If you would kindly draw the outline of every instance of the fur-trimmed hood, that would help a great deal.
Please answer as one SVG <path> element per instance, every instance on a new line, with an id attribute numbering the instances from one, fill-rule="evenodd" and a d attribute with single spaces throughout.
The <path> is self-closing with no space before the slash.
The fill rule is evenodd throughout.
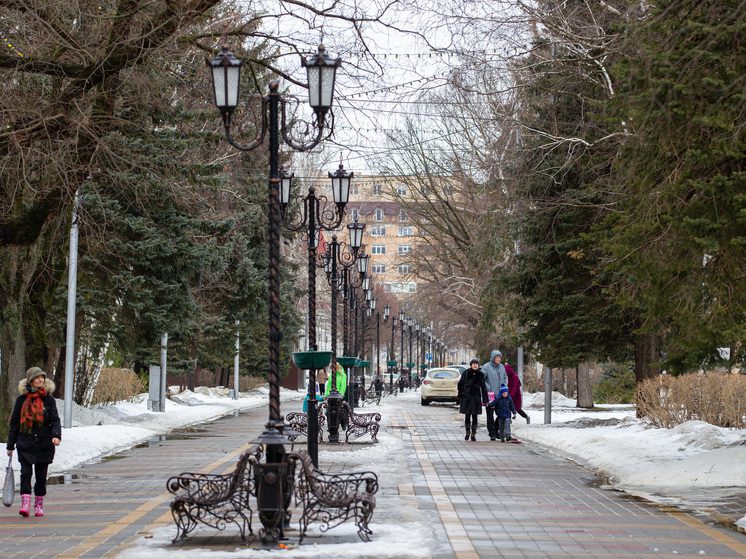
<path id="1" fill-rule="evenodd" d="M 55 384 L 52 380 L 45 376 L 44 390 L 45 389 L 48 395 L 52 395 L 55 389 Z M 20 395 L 24 395 L 28 392 L 27 388 L 28 384 L 25 378 L 19 381 L 18 388 L 18 392 Z"/>

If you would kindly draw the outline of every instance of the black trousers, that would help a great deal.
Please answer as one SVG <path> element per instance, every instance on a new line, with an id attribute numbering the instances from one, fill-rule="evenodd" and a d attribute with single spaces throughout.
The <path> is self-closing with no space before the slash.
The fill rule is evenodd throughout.
<path id="1" fill-rule="evenodd" d="M 495 439 L 497 435 L 495 427 L 495 421 L 494 408 L 488 406 L 486 409 L 487 418 L 487 422 L 488 432 L 490 439 Z"/>
<path id="2" fill-rule="evenodd" d="M 20 494 L 31 494 L 31 486 L 32 468 L 35 474 L 34 494 L 37 496 L 46 496 L 46 483 L 49 464 L 38 464 L 34 465 L 20 460 L 21 467 L 20 484 Z"/>
<path id="3" fill-rule="evenodd" d="M 525 419 L 528 419 L 528 414 L 527 416 L 526 412 L 521 409 L 522 410 L 517 410 L 517 414 L 521 416 Z"/>
<path id="4" fill-rule="evenodd" d="M 468 433 L 470 430 L 476 432 L 478 425 L 478 414 L 474 414 L 466 413 L 464 422 L 465 426 L 465 429 Z"/>

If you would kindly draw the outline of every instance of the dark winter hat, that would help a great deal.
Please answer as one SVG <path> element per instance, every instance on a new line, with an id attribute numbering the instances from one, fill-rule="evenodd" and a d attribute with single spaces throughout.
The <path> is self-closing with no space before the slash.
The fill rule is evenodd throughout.
<path id="1" fill-rule="evenodd" d="M 479 360 L 475 358 L 474 358 L 470 361 L 469 365 L 474 364 L 474 363 L 479 364 Z"/>
<path id="2" fill-rule="evenodd" d="M 499 392 L 500 394 L 504 393 L 508 393 L 508 389 L 504 384 L 500 386 Z"/>
<path id="3" fill-rule="evenodd" d="M 31 384 L 34 379 L 39 376 L 44 376 L 46 379 L 46 374 L 41 368 L 37 367 L 32 367 L 27 370 L 26 374 L 26 378 L 27 384 Z"/>

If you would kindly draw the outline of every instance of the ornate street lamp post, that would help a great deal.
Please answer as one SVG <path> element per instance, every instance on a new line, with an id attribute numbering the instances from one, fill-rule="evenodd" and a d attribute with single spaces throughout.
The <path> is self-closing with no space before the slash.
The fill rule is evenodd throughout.
<path id="1" fill-rule="evenodd" d="M 296 198 L 297 212 L 287 212 L 290 199 L 292 175 L 281 174 L 281 207 L 285 225 L 290 231 L 304 231 L 307 242 L 308 252 L 308 350 L 317 351 L 316 314 L 316 282 L 317 250 L 321 231 L 332 231 L 339 227 L 345 215 L 344 210 L 349 199 L 350 183 L 354 174 L 346 172 L 341 162 L 335 174 L 329 173 L 335 209 L 328 208 L 326 196 L 317 196 L 314 187 L 309 187 L 307 195 Z M 316 369 L 310 368 L 309 373 L 309 384 L 307 442 L 307 448 L 314 465 L 318 467 L 318 420 L 316 394 Z"/>
<path id="2" fill-rule="evenodd" d="M 409 338 L 408 359 L 408 371 L 409 381 L 411 384 L 412 377 L 411 373 L 412 359 L 413 337 L 413 329 L 416 322 L 413 318 L 408 318 L 408 334 Z"/>
<path id="3" fill-rule="evenodd" d="M 405 318 L 405 311 L 400 309 L 399 313 L 400 333 L 400 353 L 401 361 L 399 369 L 400 369 L 400 373 L 399 392 L 403 391 L 402 384 L 403 379 L 404 375 L 404 357 L 405 353 L 404 338 L 405 327 L 407 326 L 407 321 Z"/>
<path id="4" fill-rule="evenodd" d="M 343 287 L 341 278 L 338 271 L 341 266 L 342 271 L 348 271 L 355 263 L 358 258 L 358 253 L 361 246 L 365 225 L 356 221 L 348 224 L 348 228 L 350 235 L 350 241 L 349 246 L 339 242 L 336 235 L 332 235 L 332 240 L 327 246 L 327 253 L 324 258 L 326 275 L 331 287 L 331 328 L 332 372 L 331 376 L 332 388 L 327 400 L 327 426 L 329 433 L 329 442 L 335 443 L 340 441 L 338 432 L 340 420 L 340 415 L 343 395 L 337 390 L 337 375 L 336 371 L 337 357 L 337 306 L 338 294 Z"/>
<path id="5" fill-rule="evenodd" d="M 238 150 L 251 151 L 263 145 L 265 137 L 269 131 L 268 246 L 268 296 L 269 346 L 268 350 L 269 418 L 265 430 L 256 442 L 265 445 L 265 463 L 258 466 L 257 498 L 259 515 L 263 528 L 260 534 L 264 540 L 276 541 L 281 538 L 288 501 L 285 494 L 288 488 L 284 444 L 287 440 L 283 432 L 284 424 L 280 411 L 280 383 L 279 364 L 281 332 L 280 327 L 280 226 L 281 222 L 279 152 L 280 134 L 288 146 L 295 151 L 306 151 L 318 145 L 325 138 L 326 117 L 332 106 L 336 70 L 342 61 L 329 57 L 323 45 L 319 45 L 317 53 L 308 59 L 302 59 L 302 64 L 307 70 L 309 102 L 314 112 L 314 135 L 308 142 L 298 143 L 291 138 L 286 120 L 286 98 L 279 94 L 279 83 L 273 79 L 269 84 L 269 94 L 260 97 L 262 119 L 256 136 L 248 145 L 235 141 L 231 133 L 232 117 L 239 101 L 240 74 L 243 63 L 226 47 L 209 63 L 215 103 L 221 114 L 227 141 Z M 334 131 L 330 126 L 326 138 Z"/>
<path id="6" fill-rule="evenodd" d="M 395 317 L 391 317 L 392 322 L 391 335 L 390 349 L 389 354 L 389 362 L 387 363 L 389 374 L 389 388 L 390 392 L 393 392 L 393 376 L 394 370 L 396 366 L 396 359 L 395 336 L 398 319 Z"/>

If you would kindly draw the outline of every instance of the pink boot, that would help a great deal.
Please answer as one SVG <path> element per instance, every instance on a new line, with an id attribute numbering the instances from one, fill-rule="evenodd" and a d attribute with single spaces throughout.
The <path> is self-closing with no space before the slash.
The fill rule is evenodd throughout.
<path id="1" fill-rule="evenodd" d="M 21 516 L 28 517 L 29 515 L 31 495 L 29 494 L 21 494 L 21 507 L 19 513 Z"/>
<path id="2" fill-rule="evenodd" d="M 44 497 L 42 496 L 35 496 L 34 508 L 35 514 L 36 517 L 40 517 L 44 516 L 43 505 Z"/>

